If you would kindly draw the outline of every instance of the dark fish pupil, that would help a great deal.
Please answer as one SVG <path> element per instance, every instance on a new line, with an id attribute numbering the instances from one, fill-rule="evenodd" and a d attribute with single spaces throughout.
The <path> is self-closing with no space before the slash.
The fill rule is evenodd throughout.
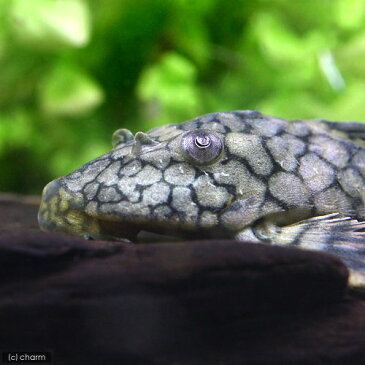
<path id="1" fill-rule="evenodd" d="M 207 136 L 197 136 L 195 139 L 195 145 L 200 148 L 205 148 L 209 147 L 211 143 L 211 139 Z"/>

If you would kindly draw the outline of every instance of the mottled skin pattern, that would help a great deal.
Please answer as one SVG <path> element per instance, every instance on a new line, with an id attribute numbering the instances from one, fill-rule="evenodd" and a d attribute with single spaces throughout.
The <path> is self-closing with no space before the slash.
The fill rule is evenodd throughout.
<path id="1" fill-rule="evenodd" d="M 186 122 L 156 128 L 146 133 L 139 132 L 134 136 L 128 130 L 117 130 L 113 137 L 114 149 L 66 176 L 53 181 L 45 187 L 38 220 L 43 229 L 70 233 L 98 239 L 128 239 L 134 241 L 139 231 L 155 232 L 186 238 L 230 237 L 235 239 L 284 245 L 288 244 L 332 252 L 344 259 L 351 271 L 351 284 L 365 286 L 365 209 L 365 125 L 352 122 L 334 123 L 316 120 L 300 120 L 289 122 L 285 120 L 266 116 L 254 111 L 237 111 L 233 112 L 208 114 Z"/>

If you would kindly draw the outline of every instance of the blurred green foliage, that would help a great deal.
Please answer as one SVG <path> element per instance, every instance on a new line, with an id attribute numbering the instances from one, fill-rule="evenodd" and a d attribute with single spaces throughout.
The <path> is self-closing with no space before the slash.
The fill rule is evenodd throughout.
<path id="1" fill-rule="evenodd" d="M 264 113 L 286 118 L 322 118 L 332 120 L 365 120 L 365 0 L 308 0 L 299 2 L 288 0 L 83 0 L 0 0 L 0 190 L 39 194 L 43 185 L 52 179 L 65 174 L 110 149 L 112 131 L 123 126 L 133 131 L 146 130 L 161 124 L 179 122 L 205 113 L 238 109 L 257 109 Z"/>

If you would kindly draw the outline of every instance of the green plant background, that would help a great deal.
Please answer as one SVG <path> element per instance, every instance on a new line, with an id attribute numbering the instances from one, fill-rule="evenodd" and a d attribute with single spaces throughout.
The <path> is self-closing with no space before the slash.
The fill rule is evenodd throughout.
<path id="1" fill-rule="evenodd" d="M 69 172 L 110 149 L 111 132 L 120 127 L 145 131 L 159 125 L 187 120 L 204 113 L 241 109 L 254 109 L 284 118 L 315 118 L 334 120 L 365 120 L 365 0 L 198 0 L 0 0 L 0 191 L 38 194 L 48 181 Z"/>

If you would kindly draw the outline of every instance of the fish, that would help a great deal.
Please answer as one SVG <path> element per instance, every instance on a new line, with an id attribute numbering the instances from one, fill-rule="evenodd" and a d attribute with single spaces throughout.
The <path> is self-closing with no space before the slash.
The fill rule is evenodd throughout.
<path id="1" fill-rule="evenodd" d="M 365 124 L 357 122 L 332 122 L 324 120 L 288 120 L 264 115 L 257 111 L 242 110 L 207 114 L 185 122 L 161 126 L 146 132 L 133 133 L 123 128 L 114 132 L 112 139 L 113 149 L 65 176 L 54 180 L 45 186 L 38 215 L 39 224 L 42 230 L 68 233 L 92 239 L 140 242 L 143 233 L 166 236 L 169 240 L 230 239 L 324 251 L 335 255 L 344 261 L 350 272 L 350 285 L 365 287 Z"/>

